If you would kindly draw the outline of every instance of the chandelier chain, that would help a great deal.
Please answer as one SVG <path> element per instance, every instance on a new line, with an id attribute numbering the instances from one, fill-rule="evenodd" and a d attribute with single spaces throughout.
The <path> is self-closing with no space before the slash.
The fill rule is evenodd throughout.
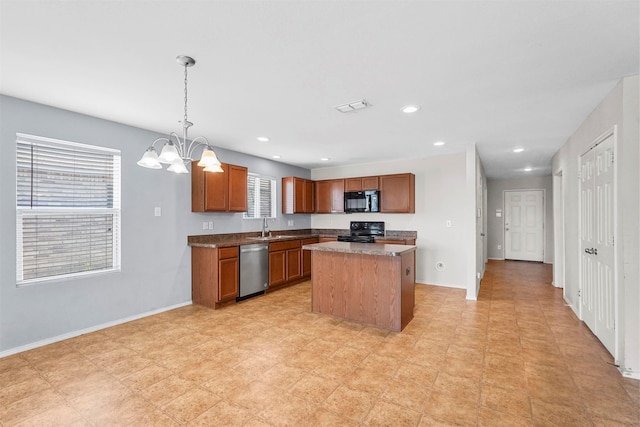
<path id="1" fill-rule="evenodd" d="M 184 69 L 184 118 L 183 125 L 184 125 L 188 122 L 187 115 L 187 102 L 188 98 L 187 93 L 187 64 L 185 64 Z"/>

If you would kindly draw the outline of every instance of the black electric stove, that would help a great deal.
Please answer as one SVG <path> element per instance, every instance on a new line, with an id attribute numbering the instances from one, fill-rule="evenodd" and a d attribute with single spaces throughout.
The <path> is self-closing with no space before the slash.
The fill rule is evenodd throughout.
<path id="1" fill-rule="evenodd" d="M 375 243 L 375 237 L 383 237 L 385 234 L 385 229 L 384 222 L 375 221 L 377 222 L 350 221 L 350 235 L 339 235 L 337 239 L 338 241 L 347 242 L 370 243 Z"/>

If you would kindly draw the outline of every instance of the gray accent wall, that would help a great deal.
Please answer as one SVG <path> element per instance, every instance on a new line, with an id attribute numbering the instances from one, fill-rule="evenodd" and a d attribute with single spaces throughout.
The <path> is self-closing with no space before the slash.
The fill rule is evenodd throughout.
<path id="1" fill-rule="evenodd" d="M 242 214 L 210 213 L 192 213 L 190 207 L 190 175 L 177 175 L 161 170 L 152 170 L 139 167 L 136 163 L 144 151 L 161 134 L 109 121 L 6 96 L 0 94 L 0 142 L 3 154 L 0 161 L 0 355 L 103 325 L 191 302 L 190 250 L 187 245 L 187 234 L 230 233 L 261 230 L 261 220 L 243 220 Z M 20 287 L 16 287 L 16 191 L 15 140 L 18 132 L 122 150 L 122 272 L 59 280 Z M 277 219 L 269 224 L 272 230 L 306 228 L 311 226 L 310 215 L 281 215 L 281 177 L 292 175 L 310 179 L 308 170 L 224 149 L 215 149 L 222 162 L 247 166 L 249 171 L 273 177 L 277 183 Z M 215 229 L 202 231 L 203 221 L 213 221 Z M 154 207 L 161 207 L 161 217 L 154 217 Z M 167 123 L 167 132 L 176 131 L 171 123 Z M 191 132 L 197 135 L 197 124 Z M 286 220 L 294 220 L 290 227 Z"/>
<path id="2" fill-rule="evenodd" d="M 488 258 L 493 259 L 504 259 L 504 192 L 508 190 L 544 190 L 544 263 L 553 263 L 554 258 L 553 223 L 553 189 L 552 176 L 533 176 L 496 180 L 488 179 L 487 184 L 487 233 Z M 503 217 L 496 217 L 496 212 L 500 208 Z"/>

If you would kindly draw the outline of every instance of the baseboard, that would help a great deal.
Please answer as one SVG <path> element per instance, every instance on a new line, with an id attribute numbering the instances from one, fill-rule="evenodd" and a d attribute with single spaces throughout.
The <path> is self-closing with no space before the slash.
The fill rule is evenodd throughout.
<path id="1" fill-rule="evenodd" d="M 0 352 L 0 358 L 6 357 L 15 354 L 61 341 L 114 326 L 157 314 L 190 305 L 193 303 L 189 301 L 186 302 L 158 309 L 135 315 L 98 325 L 49 338 Z"/>
<path id="2" fill-rule="evenodd" d="M 629 378 L 633 379 L 640 380 L 640 371 L 634 371 L 629 369 L 623 368 L 619 367 L 621 368 L 618 368 L 621 373 L 625 378 Z"/>
<path id="3" fill-rule="evenodd" d="M 421 280 L 416 280 L 416 285 L 420 285 L 435 286 L 449 288 L 462 289 L 466 289 L 466 287 L 456 285 L 440 284 L 431 283 L 427 283 L 427 281 Z"/>
<path id="4" fill-rule="evenodd" d="M 488 260 L 500 261 L 504 261 L 506 259 L 504 258 L 498 258 L 488 257 Z"/>

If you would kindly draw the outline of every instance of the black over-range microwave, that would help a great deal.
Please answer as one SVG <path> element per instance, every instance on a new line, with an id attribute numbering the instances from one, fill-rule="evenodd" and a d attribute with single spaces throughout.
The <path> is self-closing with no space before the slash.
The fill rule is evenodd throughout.
<path id="1" fill-rule="evenodd" d="M 380 194 L 379 190 L 367 190 L 361 191 L 344 192 L 344 209 L 345 213 L 366 212 L 379 212 L 380 202 Z"/>

